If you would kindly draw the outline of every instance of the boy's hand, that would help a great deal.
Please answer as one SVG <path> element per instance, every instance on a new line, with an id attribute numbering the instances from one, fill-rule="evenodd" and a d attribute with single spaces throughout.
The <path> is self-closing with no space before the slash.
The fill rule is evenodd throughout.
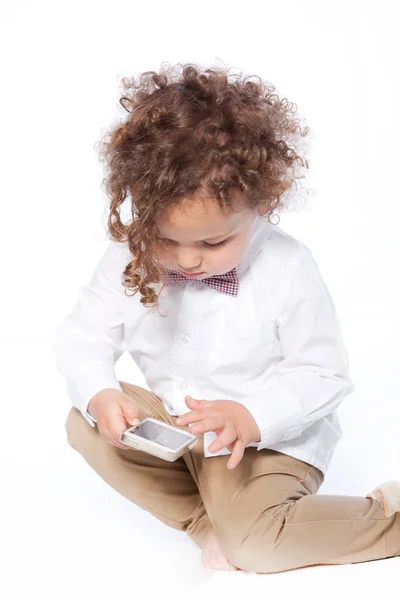
<path id="1" fill-rule="evenodd" d="M 261 438 L 260 430 L 251 414 L 244 405 L 232 400 L 195 400 L 189 394 L 185 398 L 187 406 L 192 410 L 176 420 L 177 425 L 187 425 L 191 423 L 197 423 L 191 429 L 192 433 L 199 434 L 209 431 L 220 432 L 219 437 L 207 448 L 212 452 L 216 452 L 226 446 L 232 453 L 228 463 L 228 468 L 234 469 L 242 458 L 247 445 L 252 442 L 259 442 Z"/>
<path id="2" fill-rule="evenodd" d="M 99 433 L 101 437 L 111 444 L 122 449 L 133 449 L 121 441 L 121 435 L 123 431 L 133 425 L 136 418 L 140 422 L 141 417 L 139 407 L 131 397 L 118 389 L 110 388 L 106 388 L 97 393 L 90 401 L 87 408 L 88 413 L 96 419 Z"/>

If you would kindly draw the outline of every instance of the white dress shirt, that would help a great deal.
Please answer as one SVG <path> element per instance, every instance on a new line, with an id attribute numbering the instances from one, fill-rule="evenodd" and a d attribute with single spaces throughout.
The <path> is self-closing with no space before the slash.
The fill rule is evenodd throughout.
<path id="1" fill-rule="evenodd" d="M 93 427 L 95 422 L 87 412 L 88 403 L 96 393 L 105 388 L 122 389 L 115 374 L 115 363 L 126 350 L 143 373 L 150 390 L 157 395 L 170 415 L 182 415 L 189 411 L 184 399 L 188 393 L 196 399 L 232 399 L 245 405 L 253 416 L 261 432 L 261 441 L 248 444 L 260 450 L 267 448 L 292 456 L 315 466 L 325 474 L 342 432 L 336 410 L 345 397 L 355 390 L 349 375 L 348 360 L 335 307 L 312 254 L 307 246 L 263 217 L 256 217 L 251 239 L 243 259 L 236 267 L 239 278 L 238 296 L 227 295 L 211 288 L 200 281 L 192 280 L 165 287 L 160 296 L 160 313 L 140 303 L 139 294 L 127 296 L 121 282 L 122 273 L 131 256 L 126 244 L 109 243 L 88 283 L 77 290 L 77 303 L 52 334 L 58 368 L 66 381 L 67 390 L 72 403 Z M 216 432 L 205 432 L 204 437 L 204 457 L 232 454 L 226 447 L 213 454 L 207 448 L 218 437 Z"/>

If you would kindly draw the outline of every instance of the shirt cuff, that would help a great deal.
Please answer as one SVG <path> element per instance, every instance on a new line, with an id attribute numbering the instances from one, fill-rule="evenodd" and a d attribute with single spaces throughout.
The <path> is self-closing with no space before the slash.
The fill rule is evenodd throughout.
<path id="1" fill-rule="evenodd" d="M 265 389 L 265 397 L 254 397 L 242 402 L 252 415 L 260 430 L 260 441 L 256 449 L 261 450 L 277 443 L 290 440 L 300 436 L 313 423 L 336 410 L 345 397 L 354 391 L 354 385 L 350 377 L 336 378 L 318 377 L 315 381 L 313 374 L 307 374 L 296 371 L 288 375 L 282 375 Z"/>
<path id="2" fill-rule="evenodd" d="M 70 380 L 72 383 L 72 395 L 75 400 L 77 408 L 88 423 L 93 427 L 97 421 L 88 413 L 87 408 L 90 401 L 99 391 L 107 388 L 116 389 L 123 392 L 122 388 L 116 376 L 114 365 L 106 361 L 99 359 L 94 359 L 79 363 L 76 367 L 71 375 Z"/>
<path id="3" fill-rule="evenodd" d="M 92 427 L 95 427 L 95 424 L 97 424 L 97 420 L 89 414 L 87 410 L 84 412 L 81 411 L 83 416 Z"/>
<path id="4" fill-rule="evenodd" d="M 252 398 L 243 403 L 253 417 L 260 431 L 260 441 L 257 448 L 259 450 L 295 436 L 296 434 L 291 435 L 290 431 L 294 423 L 301 421 L 301 415 L 297 398 L 290 394 L 287 389 L 281 388 L 277 393 L 276 389 L 272 392 L 266 391 L 266 395 L 272 393 L 274 395 L 274 407 L 264 399 L 258 397 Z"/>

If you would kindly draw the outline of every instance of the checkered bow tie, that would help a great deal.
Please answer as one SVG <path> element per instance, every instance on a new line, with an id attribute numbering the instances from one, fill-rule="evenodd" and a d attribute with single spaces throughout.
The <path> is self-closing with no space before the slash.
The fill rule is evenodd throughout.
<path id="1" fill-rule="evenodd" d="M 168 270 L 168 275 L 166 279 L 166 285 L 173 285 L 178 283 L 190 281 L 191 282 L 196 281 L 200 283 L 203 283 L 213 288 L 222 293 L 235 296 L 238 294 L 239 280 L 235 267 L 230 271 L 221 275 L 215 275 L 208 278 L 200 279 L 195 279 L 186 277 L 180 272 Z"/>

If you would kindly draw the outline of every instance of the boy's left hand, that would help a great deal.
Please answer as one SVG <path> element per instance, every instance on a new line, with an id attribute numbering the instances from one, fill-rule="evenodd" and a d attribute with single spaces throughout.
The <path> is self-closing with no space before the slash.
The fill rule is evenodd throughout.
<path id="1" fill-rule="evenodd" d="M 226 446 L 232 453 L 228 462 L 228 468 L 234 469 L 242 458 L 247 445 L 252 442 L 259 442 L 261 438 L 260 431 L 253 417 L 246 407 L 238 402 L 230 400 L 195 400 L 189 394 L 185 398 L 187 406 L 193 410 L 177 418 L 176 425 L 187 425 L 191 423 L 196 423 L 191 429 L 192 433 L 199 434 L 209 431 L 220 432 L 219 437 L 207 448 L 212 452 L 216 452 Z"/>

